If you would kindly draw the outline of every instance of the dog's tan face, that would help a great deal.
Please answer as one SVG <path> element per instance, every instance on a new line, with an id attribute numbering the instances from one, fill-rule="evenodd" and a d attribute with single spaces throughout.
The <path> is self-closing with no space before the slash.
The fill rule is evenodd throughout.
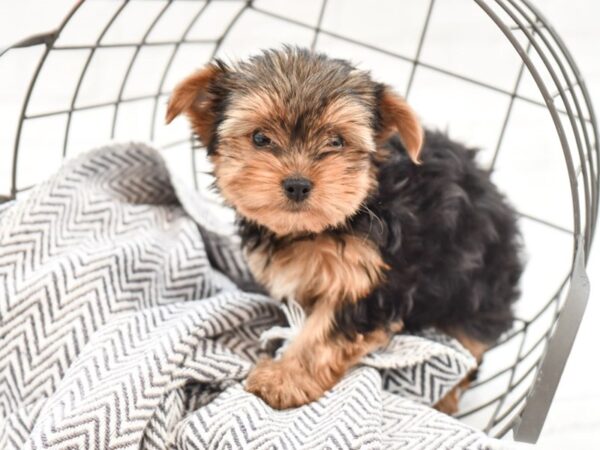
<path id="1" fill-rule="evenodd" d="M 359 210 L 370 191 L 376 187 L 376 175 L 373 163 L 380 151 L 378 145 L 392 133 L 399 132 L 410 157 L 416 162 L 420 148 L 422 132 L 417 120 L 404 101 L 384 86 L 373 82 L 365 72 L 358 71 L 347 63 L 300 50 L 287 49 L 282 51 L 270 51 L 231 68 L 220 64 L 208 66 L 183 81 L 175 90 L 169 104 L 167 115 L 168 122 L 183 111 L 187 114 L 195 131 L 208 149 L 214 168 L 217 186 L 224 197 L 241 215 L 264 226 L 279 235 L 322 231 L 340 225 Z"/>
<path id="2" fill-rule="evenodd" d="M 244 216 L 260 223 L 278 234 L 301 232 L 319 232 L 327 227 L 339 225 L 349 216 L 355 213 L 374 185 L 371 158 L 376 149 L 371 124 L 371 111 L 357 100 L 347 96 L 326 100 L 323 105 L 302 92 L 302 85 L 289 96 L 276 91 L 256 91 L 236 96 L 227 110 L 225 119 L 218 128 L 219 146 L 213 158 L 217 183 L 225 198 Z"/>

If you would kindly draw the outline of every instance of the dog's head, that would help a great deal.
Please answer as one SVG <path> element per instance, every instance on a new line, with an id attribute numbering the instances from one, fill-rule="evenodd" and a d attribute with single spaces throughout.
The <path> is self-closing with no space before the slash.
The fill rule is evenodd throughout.
<path id="1" fill-rule="evenodd" d="M 392 133 L 398 133 L 411 159 L 417 164 L 422 141 L 422 130 L 414 114 L 402 98 L 395 94 L 386 86 L 373 81 L 368 73 L 358 70 L 347 62 L 299 49 L 286 48 L 280 51 L 268 51 L 230 67 L 220 62 L 209 64 L 180 83 L 171 96 L 167 112 L 167 123 L 182 112 L 188 116 L 194 130 L 208 150 L 219 190 L 226 200 L 243 216 L 266 227 L 278 235 L 322 231 L 327 228 L 338 226 L 358 211 L 368 195 L 376 186 L 374 163 L 382 144 Z"/>

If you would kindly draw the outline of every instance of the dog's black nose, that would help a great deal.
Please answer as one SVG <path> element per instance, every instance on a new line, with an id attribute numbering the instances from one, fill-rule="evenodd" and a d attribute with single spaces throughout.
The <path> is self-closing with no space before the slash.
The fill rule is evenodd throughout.
<path id="1" fill-rule="evenodd" d="M 297 202 L 301 202 L 305 200 L 309 196 L 313 186 L 311 181 L 305 178 L 288 178 L 283 181 L 283 188 L 287 197 L 291 200 Z"/>

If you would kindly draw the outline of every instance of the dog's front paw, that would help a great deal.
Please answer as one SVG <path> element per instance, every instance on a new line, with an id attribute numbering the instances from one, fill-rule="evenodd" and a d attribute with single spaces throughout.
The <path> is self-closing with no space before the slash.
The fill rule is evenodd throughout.
<path id="1" fill-rule="evenodd" d="M 246 390 L 258 396 L 274 409 L 286 409 L 300 406 L 312 402 L 323 395 L 324 390 L 296 360 L 284 359 L 279 361 L 269 360 L 262 360 L 251 372 L 246 381 Z"/>

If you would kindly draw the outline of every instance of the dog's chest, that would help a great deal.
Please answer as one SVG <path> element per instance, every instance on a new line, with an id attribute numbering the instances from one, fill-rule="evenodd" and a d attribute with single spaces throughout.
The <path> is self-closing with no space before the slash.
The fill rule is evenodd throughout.
<path id="1" fill-rule="evenodd" d="M 365 296 L 381 282 L 386 266 L 376 248 L 369 240 L 349 234 L 335 237 L 324 234 L 310 239 L 294 241 L 275 249 L 265 245 L 260 245 L 246 254 L 250 268 L 258 282 L 267 288 L 271 296 L 277 299 L 292 298 L 307 307 L 320 300 L 331 302 L 356 301 Z"/>

